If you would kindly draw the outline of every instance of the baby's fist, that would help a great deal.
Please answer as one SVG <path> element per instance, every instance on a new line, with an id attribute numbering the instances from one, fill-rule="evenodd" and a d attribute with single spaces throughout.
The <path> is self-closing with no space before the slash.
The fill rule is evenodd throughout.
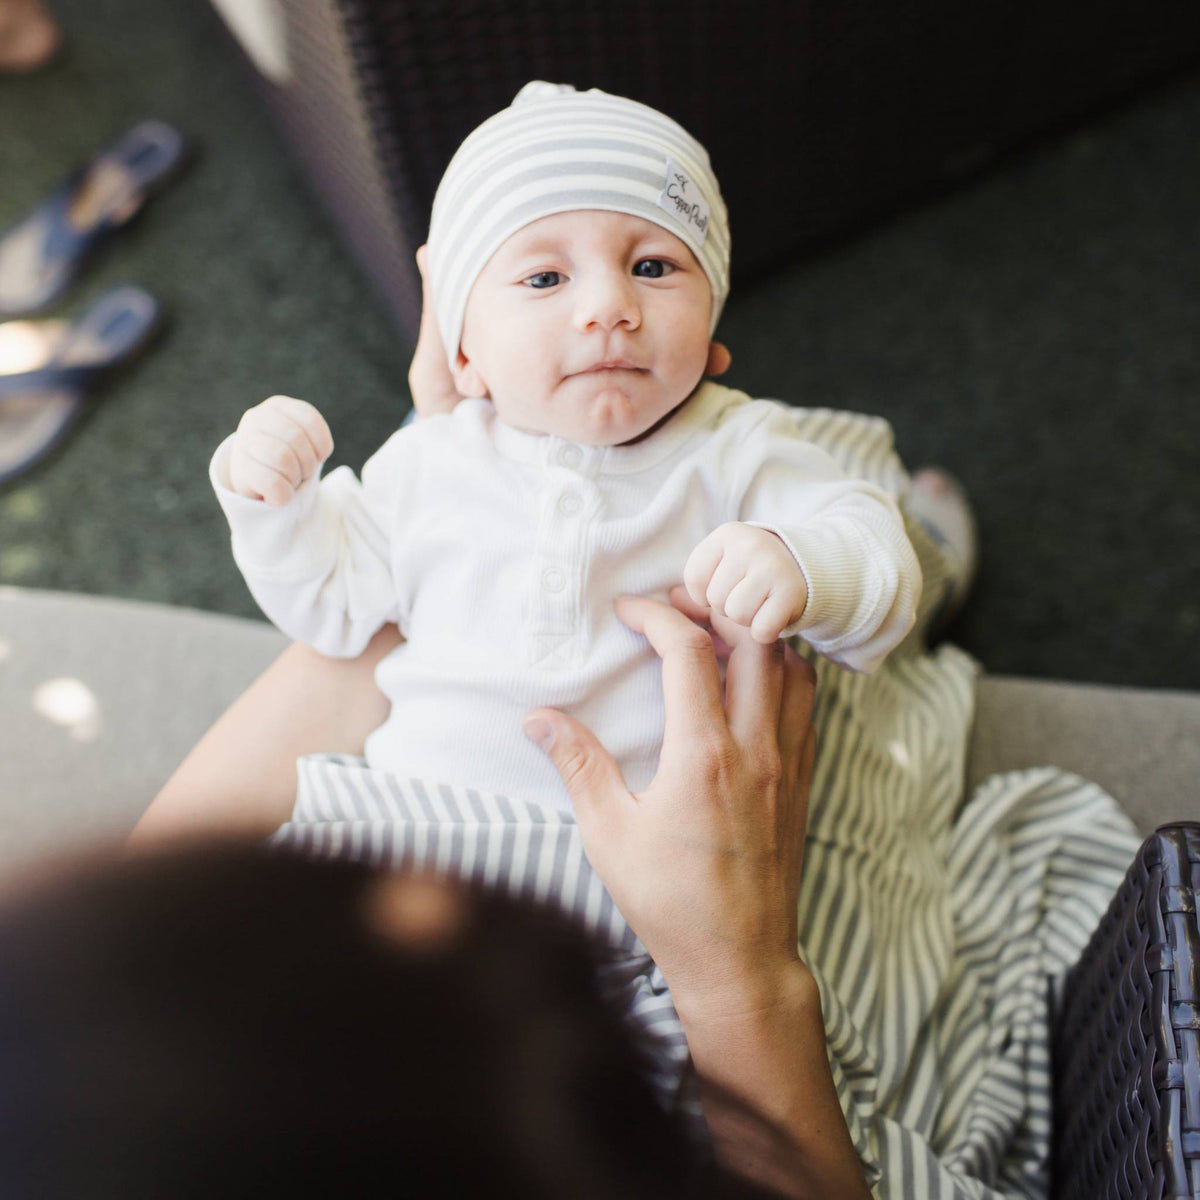
<path id="1" fill-rule="evenodd" d="M 716 610 L 743 627 L 748 627 L 755 641 L 768 645 L 804 612 L 808 596 L 806 580 L 798 564 L 782 540 L 772 532 L 736 521 L 720 525 L 691 552 L 684 569 L 684 584 L 694 602 Z"/>
<path id="2" fill-rule="evenodd" d="M 303 400 L 276 395 L 248 410 L 242 417 L 233 441 L 229 467 L 231 488 L 238 494 L 276 506 L 288 504 L 301 484 L 314 475 L 334 448 L 329 426 L 316 408 Z"/>

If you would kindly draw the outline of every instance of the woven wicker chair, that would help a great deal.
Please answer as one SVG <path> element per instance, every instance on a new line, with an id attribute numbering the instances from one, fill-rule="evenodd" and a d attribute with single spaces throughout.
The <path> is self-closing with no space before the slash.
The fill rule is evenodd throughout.
<path id="1" fill-rule="evenodd" d="M 1200 890 L 1200 822 L 1163 826 L 1145 842 L 1084 955 L 1068 977 L 1054 1039 L 1055 1118 L 1054 1197 L 1058 1200 L 1120 1200 L 1200 1197 L 1200 926 L 1196 901 Z"/>
<path id="2" fill-rule="evenodd" d="M 443 169 L 462 138 L 534 77 L 598 87 L 644 101 L 681 120 L 708 147 L 732 215 L 735 235 L 734 275 L 776 265 L 787 253 L 803 251 L 973 170 L 1035 133 L 1052 130 L 1200 57 L 1200 6 L 1181 0 L 1024 0 L 923 0 L 907 4 L 801 1 L 746 7 L 717 0 L 608 0 L 602 5 L 569 0 L 509 0 L 505 5 L 453 0 L 428 5 L 405 0 L 216 0 L 230 15 L 264 5 L 280 16 L 272 59 L 287 66 L 260 78 L 298 156 L 360 261 L 410 333 L 417 331 L 421 293 L 412 255 L 425 238 L 432 198 Z"/>

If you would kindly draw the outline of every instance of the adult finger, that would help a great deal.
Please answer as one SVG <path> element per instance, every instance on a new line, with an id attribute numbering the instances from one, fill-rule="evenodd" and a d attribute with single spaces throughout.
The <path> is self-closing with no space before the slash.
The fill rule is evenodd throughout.
<path id="1" fill-rule="evenodd" d="M 728 729 L 721 697 L 721 680 L 711 639 L 705 630 L 667 603 L 649 597 L 624 595 L 617 598 L 615 609 L 618 618 L 632 630 L 645 636 L 662 660 L 662 682 L 665 716 L 661 761 L 669 762 L 681 756 L 694 755 L 697 747 L 711 742 L 714 736 L 726 733 Z"/>
<path id="2" fill-rule="evenodd" d="M 669 592 L 669 599 L 671 604 L 696 624 L 708 630 L 712 641 L 715 654 L 720 661 L 728 660 L 731 653 L 731 646 L 713 630 L 711 622 L 711 610 L 707 604 L 699 604 L 693 599 L 683 584 L 672 586 Z"/>
<path id="3" fill-rule="evenodd" d="M 784 683 L 784 643 L 778 640 L 764 645 L 755 639 L 750 629 L 735 622 L 720 612 L 712 611 L 711 618 L 713 629 L 731 648 L 725 678 L 725 709 L 729 728 L 740 746 L 777 742 Z"/>
<path id="4" fill-rule="evenodd" d="M 817 730 L 811 722 L 804 722 L 804 737 L 795 739 L 797 753 L 793 756 L 793 740 L 784 739 L 782 745 L 785 752 L 783 764 L 785 782 L 790 784 L 791 812 L 794 833 L 791 841 L 797 852 L 792 863 L 790 894 L 793 899 L 798 898 L 802 872 L 809 813 L 811 782 L 814 770 L 817 740 Z M 790 907 L 791 912 L 796 912 L 794 902 Z"/>
<path id="5" fill-rule="evenodd" d="M 816 673 L 811 663 L 788 645 L 785 650 L 782 666 L 783 674 L 782 694 L 778 720 L 778 734 L 784 779 L 798 781 L 806 770 L 811 771 L 816 739 L 812 718 L 816 695 Z"/>
<path id="6" fill-rule="evenodd" d="M 599 809 L 611 808 L 614 801 L 630 796 L 617 763 L 591 730 L 570 716 L 553 709 L 534 709 L 524 715 L 523 728 L 527 736 L 538 744 L 550 759 L 566 786 L 578 818 L 584 824 Z"/>
<path id="7" fill-rule="evenodd" d="M 416 251 L 416 261 L 422 282 L 422 309 L 417 341 L 408 376 L 410 391 L 416 411 L 422 416 L 451 411 L 460 399 L 449 368 L 446 351 L 437 322 L 428 274 L 428 247 L 423 245 Z"/>

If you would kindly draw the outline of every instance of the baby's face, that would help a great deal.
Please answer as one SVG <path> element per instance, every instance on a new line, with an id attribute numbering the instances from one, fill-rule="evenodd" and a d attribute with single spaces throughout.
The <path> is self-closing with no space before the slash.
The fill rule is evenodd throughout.
<path id="1" fill-rule="evenodd" d="M 477 279 L 467 301 L 455 379 L 461 393 L 490 398 L 501 420 L 528 432 L 553 434 L 587 445 L 616 445 L 638 437 L 682 403 L 703 377 L 710 345 L 711 286 L 686 243 L 651 221 L 625 214 L 586 209 L 543 217 L 518 231 L 498 249 Z"/>

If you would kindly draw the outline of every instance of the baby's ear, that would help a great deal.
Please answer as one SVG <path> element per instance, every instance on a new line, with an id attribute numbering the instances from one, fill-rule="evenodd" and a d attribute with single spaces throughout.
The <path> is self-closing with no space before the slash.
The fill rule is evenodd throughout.
<path id="1" fill-rule="evenodd" d="M 451 371 L 457 392 L 463 397 L 490 398 L 487 386 L 479 372 L 466 358 L 460 347 Z"/>
<path id="2" fill-rule="evenodd" d="M 724 374 L 729 368 L 731 364 L 731 355 L 728 349 L 721 343 L 712 340 L 709 347 L 705 371 L 705 376 L 714 377 Z"/>

